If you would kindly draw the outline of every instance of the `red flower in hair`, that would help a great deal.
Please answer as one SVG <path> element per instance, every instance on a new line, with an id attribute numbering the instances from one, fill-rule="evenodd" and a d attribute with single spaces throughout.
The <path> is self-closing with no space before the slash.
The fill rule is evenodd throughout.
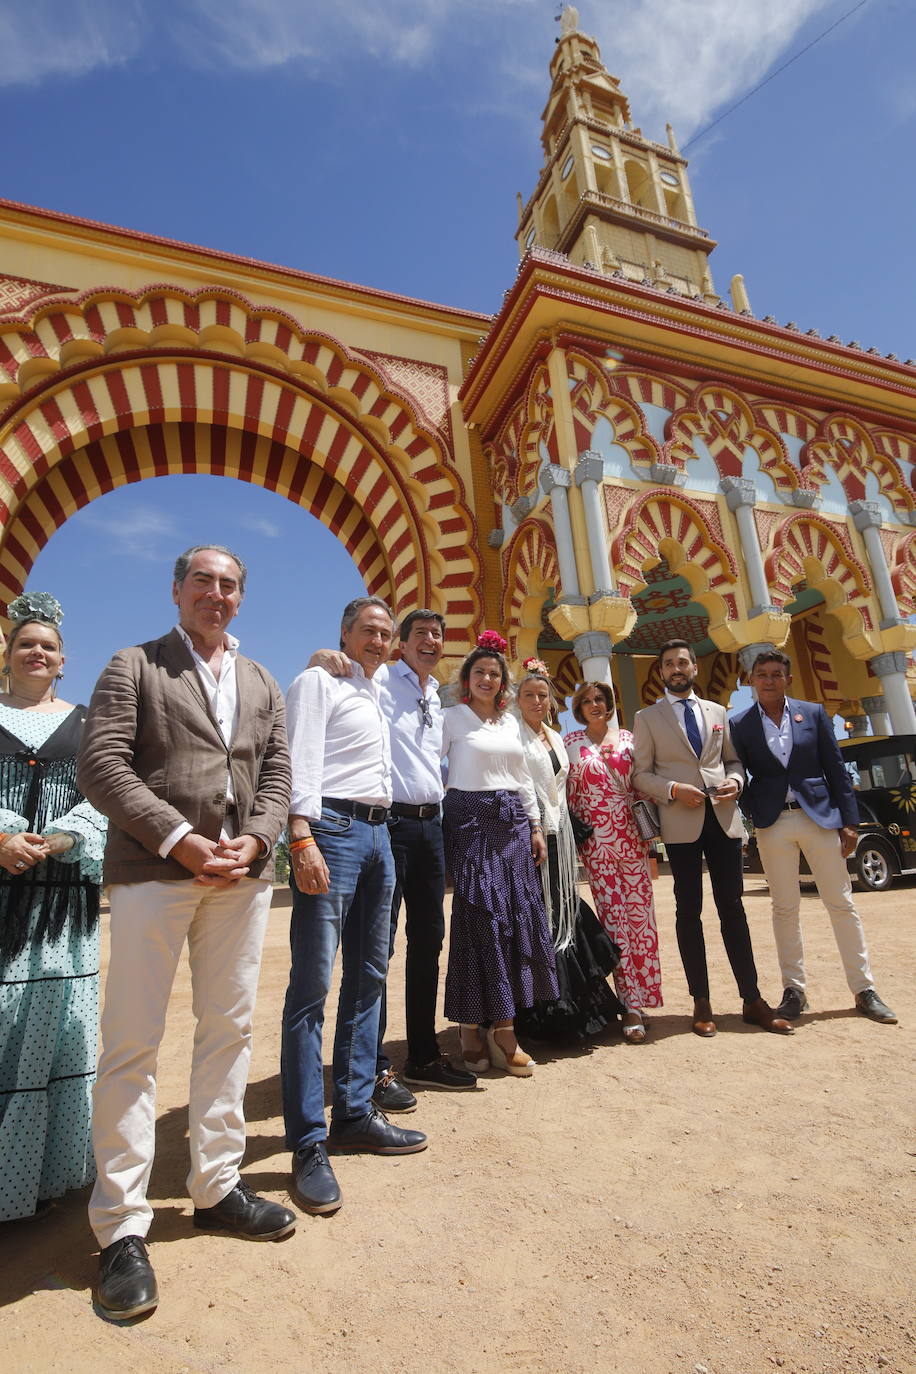
<path id="1" fill-rule="evenodd" d="M 545 678 L 550 676 L 548 668 L 545 662 L 535 657 L 530 657 L 523 662 L 522 667 L 523 671 L 543 675 Z"/>
<path id="2" fill-rule="evenodd" d="M 484 630 L 477 638 L 477 647 L 487 649 L 500 654 L 504 654 L 508 646 L 507 641 L 498 632 L 491 630 Z"/>

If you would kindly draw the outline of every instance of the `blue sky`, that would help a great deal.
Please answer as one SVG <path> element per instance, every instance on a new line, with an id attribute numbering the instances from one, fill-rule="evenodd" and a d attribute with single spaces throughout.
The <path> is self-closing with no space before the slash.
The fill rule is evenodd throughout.
<path id="1" fill-rule="evenodd" d="M 0 114 L 5 132 L 2 195 L 13 199 L 474 310 L 494 312 L 515 275 L 515 192 L 530 193 L 541 165 L 539 132 L 559 8 L 540 0 L 338 0 L 334 7 L 297 0 L 0 0 Z M 909 0 L 870 0 L 687 151 L 699 222 L 720 242 L 711 265 L 720 292 L 742 271 L 754 311 L 906 357 L 916 355 L 913 244 L 916 238 L 912 161 L 916 98 L 910 67 L 916 44 L 916 11 Z M 162 632 L 171 624 L 170 568 L 175 552 L 194 541 L 215 539 L 237 547 L 251 567 L 250 591 L 236 626 L 245 649 L 268 664 L 285 686 L 317 643 L 335 642 L 338 608 L 361 587 L 347 555 L 316 521 L 274 495 L 220 479 L 184 477 L 146 482 L 100 499 L 67 523 L 38 559 L 29 586 L 58 593 L 67 610 L 68 696 L 86 699 L 99 667 L 117 646 Z M 851 9 L 853 0 L 593 0 L 580 6 L 580 26 L 599 39 L 604 59 L 630 96 L 635 124 L 659 138 L 669 118 L 682 145 Z"/>

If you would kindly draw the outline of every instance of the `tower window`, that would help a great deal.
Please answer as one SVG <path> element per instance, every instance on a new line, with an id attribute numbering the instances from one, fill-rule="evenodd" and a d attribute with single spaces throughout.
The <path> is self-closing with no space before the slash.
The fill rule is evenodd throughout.
<path id="1" fill-rule="evenodd" d="M 674 187 L 679 187 L 680 184 L 679 179 L 676 175 L 668 171 L 664 170 L 660 172 L 660 179 L 667 184 Z"/>
<path id="2" fill-rule="evenodd" d="M 565 180 L 569 175 L 572 170 L 574 163 L 574 158 L 570 154 L 563 165 L 561 172 L 561 179 Z"/>
<path id="3" fill-rule="evenodd" d="M 604 160 L 612 160 L 612 154 L 608 149 L 600 145 L 591 145 L 591 150 L 594 156 Z"/>

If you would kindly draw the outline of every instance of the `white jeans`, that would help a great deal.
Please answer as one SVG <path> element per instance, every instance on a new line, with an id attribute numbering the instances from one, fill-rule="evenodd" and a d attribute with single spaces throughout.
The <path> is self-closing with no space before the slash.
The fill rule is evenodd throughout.
<path id="1" fill-rule="evenodd" d="M 801 808 L 783 812 L 771 826 L 757 829 L 756 838 L 771 896 L 773 929 L 784 988 L 805 989 L 804 954 L 800 917 L 799 854 L 804 853 L 820 897 L 829 913 L 849 988 L 855 994 L 873 986 L 864 932 L 851 895 L 851 884 L 837 831 L 819 826 Z"/>
<path id="2" fill-rule="evenodd" d="M 245 879 L 231 889 L 199 887 L 191 881 L 162 881 L 114 885 L 109 889 L 111 948 L 101 1025 L 102 1049 L 93 1101 L 93 1142 L 98 1174 L 89 1207 L 90 1224 L 101 1248 L 127 1235 L 146 1236 L 153 1214 L 145 1197 L 155 1150 L 156 1066 L 173 980 L 185 941 L 189 948 L 195 1028 L 189 1096 L 190 1170 L 186 1185 L 196 1207 L 214 1206 L 236 1186 L 245 1145 L 243 1105 L 251 1053 L 251 1024 L 271 894 L 269 882 Z"/>

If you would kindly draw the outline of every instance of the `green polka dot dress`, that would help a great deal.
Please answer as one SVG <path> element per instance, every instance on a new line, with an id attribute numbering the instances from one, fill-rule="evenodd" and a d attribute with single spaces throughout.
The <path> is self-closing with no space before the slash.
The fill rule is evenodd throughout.
<path id="1" fill-rule="evenodd" d="M 24 948 L 14 954 L 0 954 L 0 1222 L 34 1214 L 38 1202 L 87 1184 L 94 1176 L 90 1134 L 92 1089 L 97 1053 L 99 946 L 97 920 L 90 930 L 67 918 L 58 936 L 37 935 L 47 885 L 55 883 L 54 872 L 99 884 L 106 822 L 69 783 L 68 800 L 72 803 L 64 814 L 54 816 L 39 802 L 36 824 L 30 827 L 23 812 L 35 801 L 28 768 L 17 770 L 7 755 L 0 809 L 0 832 L 20 833 L 34 828 L 39 833 L 71 832 L 78 837 L 72 849 L 33 870 L 35 896 L 28 914 L 29 928 Z M 0 703 L 0 725 L 30 750 L 39 750 L 71 713 L 21 712 Z M 4 870 L 0 887 L 0 922 L 7 918 L 12 886 Z M 54 802 L 64 795 L 59 768 Z"/>

